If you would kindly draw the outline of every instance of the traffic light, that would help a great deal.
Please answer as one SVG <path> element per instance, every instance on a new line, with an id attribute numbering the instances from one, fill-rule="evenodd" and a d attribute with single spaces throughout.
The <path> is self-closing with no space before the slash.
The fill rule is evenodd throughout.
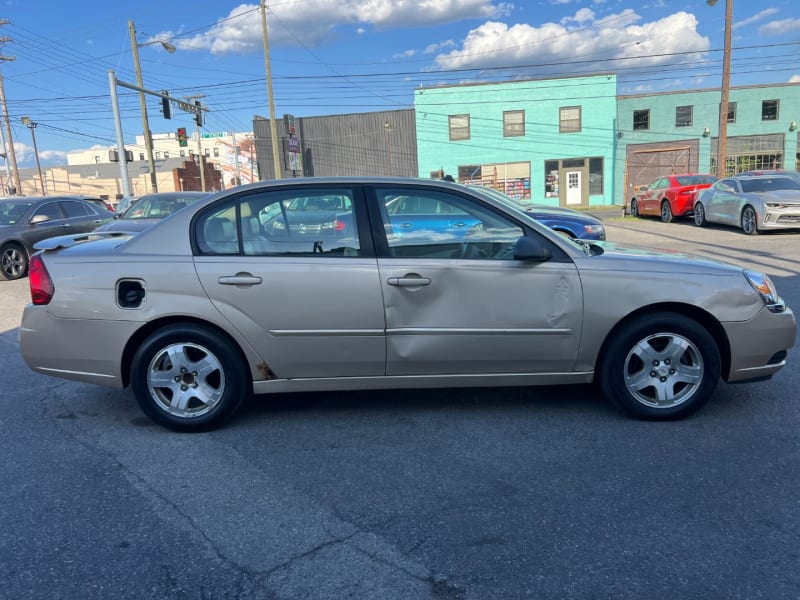
<path id="1" fill-rule="evenodd" d="M 163 115 L 165 119 L 171 119 L 171 105 L 170 101 L 166 98 L 162 98 L 162 109 Z M 167 90 L 162 90 L 161 94 L 169 95 Z"/>
<path id="2" fill-rule="evenodd" d="M 188 145 L 186 128 L 177 128 L 177 138 L 179 143 L 179 147 L 187 147 Z"/>
<path id="3" fill-rule="evenodd" d="M 197 108 L 197 111 L 195 115 L 195 120 L 198 127 L 203 127 L 203 122 L 202 107 L 199 101 L 195 100 L 194 104 Z"/>

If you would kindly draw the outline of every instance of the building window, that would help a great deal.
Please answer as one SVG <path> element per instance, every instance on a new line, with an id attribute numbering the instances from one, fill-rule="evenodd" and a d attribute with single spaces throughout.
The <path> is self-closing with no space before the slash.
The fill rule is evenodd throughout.
<path id="1" fill-rule="evenodd" d="M 144 161 L 145 160 L 145 156 L 144 153 L 140 153 L 139 155 L 139 159 L 140 161 Z"/>
<path id="2" fill-rule="evenodd" d="M 206 148 L 205 150 L 204 148 L 204 155 L 205 157 L 209 157 L 210 155 L 210 149 Z"/>
<path id="3" fill-rule="evenodd" d="M 602 157 L 589 159 L 589 195 L 603 195 L 603 171 L 604 161 Z"/>
<path id="4" fill-rule="evenodd" d="M 685 127 L 692 126 L 693 122 L 692 116 L 693 116 L 693 106 L 678 106 L 676 108 L 675 127 Z"/>
<path id="5" fill-rule="evenodd" d="M 460 115 L 449 115 L 449 137 L 450 141 L 470 140 L 470 118 L 469 114 L 462 114 Z"/>
<path id="6" fill-rule="evenodd" d="M 503 111 L 503 136 L 507 137 L 524 136 L 525 132 L 525 120 L 524 111 L 521 110 L 517 111 Z"/>
<path id="7" fill-rule="evenodd" d="M 180 157 L 185 157 L 186 155 L 186 151 L 184 150 L 180 150 L 179 153 Z"/>
<path id="8" fill-rule="evenodd" d="M 155 153 L 155 158 L 160 160 L 161 158 L 161 153 L 162 152 L 158 151 L 156 152 Z"/>
<path id="9" fill-rule="evenodd" d="M 219 157 L 220 153 L 219 152 L 219 148 L 215 147 L 213 149 L 213 156 L 215 157 Z"/>
<path id="10" fill-rule="evenodd" d="M 650 130 L 650 110 L 648 109 L 646 110 L 633 110 L 633 130 Z"/>
<path id="11" fill-rule="evenodd" d="M 559 111 L 559 133 L 573 133 L 581 131 L 581 106 L 575 106 L 573 107 L 561 107 Z"/>
<path id="12" fill-rule="evenodd" d="M 766 100 L 762 102 L 762 121 L 773 121 L 778 119 L 779 111 L 779 100 Z"/>
<path id="13" fill-rule="evenodd" d="M 736 102 L 729 102 L 728 107 L 727 123 L 736 123 L 736 110 L 737 106 Z"/>
<path id="14" fill-rule="evenodd" d="M 168 159 L 169 157 L 169 153 L 168 151 L 164 151 L 164 159 Z"/>

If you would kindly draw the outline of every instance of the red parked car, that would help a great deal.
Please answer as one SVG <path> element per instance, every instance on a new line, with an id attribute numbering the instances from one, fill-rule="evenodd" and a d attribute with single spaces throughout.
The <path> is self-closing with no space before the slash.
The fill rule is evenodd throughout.
<path id="1" fill-rule="evenodd" d="M 635 217 L 650 215 L 659 216 L 663 222 L 670 222 L 676 217 L 692 215 L 698 191 L 709 187 L 718 180 L 717 176 L 702 174 L 673 174 L 656 179 L 643 191 L 631 201 L 631 215 Z"/>

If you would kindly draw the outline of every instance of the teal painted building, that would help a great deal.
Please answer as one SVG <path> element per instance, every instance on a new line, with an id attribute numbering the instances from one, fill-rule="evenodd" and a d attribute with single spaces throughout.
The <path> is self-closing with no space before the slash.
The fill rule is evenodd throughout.
<path id="1" fill-rule="evenodd" d="M 616 123 L 617 107 L 616 76 L 612 74 L 597 74 L 588 76 L 493 83 L 462 84 L 420 88 L 415 91 L 416 131 L 419 173 L 422 178 L 449 175 L 464 183 L 491 186 L 512 196 L 555 205 L 580 206 L 615 204 Z"/>
<path id="2" fill-rule="evenodd" d="M 711 89 L 617 96 L 617 82 L 615 74 L 596 74 L 586 76 L 493 83 L 472 83 L 421 88 L 415 91 L 416 130 L 419 177 L 451 176 L 464 183 L 491 186 L 510 195 L 548 204 L 574 207 L 627 204 L 639 188 L 664 175 L 674 173 L 716 173 L 720 89 Z M 798 136 L 800 117 L 800 83 L 732 87 L 730 91 L 728 118 L 726 174 L 758 169 L 800 169 Z"/>
<path id="3" fill-rule="evenodd" d="M 692 172 L 717 174 L 717 150 L 719 127 L 720 89 L 619 96 L 617 100 L 617 158 L 614 176 L 617 203 L 629 202 L 639 188 L 666 174 Z M 798 122 L 800 118 L 800 83 L 778 84 L 734 87 L 730 89 L 727 132 L 726 175 L 752 169 L 798 169 Z"/>

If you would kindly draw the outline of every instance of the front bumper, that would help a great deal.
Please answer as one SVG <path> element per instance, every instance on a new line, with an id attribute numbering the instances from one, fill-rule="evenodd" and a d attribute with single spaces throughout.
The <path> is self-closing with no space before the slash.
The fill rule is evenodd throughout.
<path id="1" fill-rule="evenodd" d="M 794 313 L 788 307 L 782 312 L 772 312 L 766 306 L 752 319 L 741 322 L 726 322 L 722 323 L 730 344 L 731 362 L 729 372 L 724 378 L 730 383 L 768 378 L 786 365 L 785 354 L 795 345 L 796 333 L 796 322 Z"/>

